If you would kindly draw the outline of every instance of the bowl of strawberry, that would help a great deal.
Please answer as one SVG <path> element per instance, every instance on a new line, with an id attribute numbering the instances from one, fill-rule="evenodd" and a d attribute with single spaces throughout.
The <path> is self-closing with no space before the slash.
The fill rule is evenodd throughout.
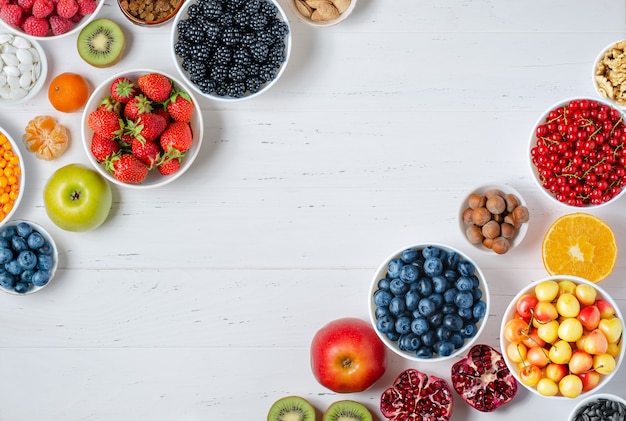
<path id="1" fill-rule="evenodd" d="M 613 202 L 623 195 L 626 184 L 626 129 L 623 112 L 608 102 L 600 99 L 575 98 L 565 100 L 555 104 L 540 116 L 530 136 L 529 160 L 532 173 L 537 184 L 550 200 L 574 208 L 596 208 Z"/>
<path id="2" fill-rule="evenodd" d="M 170 183 L 179 177 L 191 166 L 199 151 L 203 136 L 203 122 L 198 103 L 193 93 L 182 82 L 163 72 L 146 69 L 139 69 L 113 75 L 96 88 L 90 97 L 83 113 L 82 135 L 83 145 L 91 163 L 109 181 L 122 186 L 134 188 L 154 188 Z"/>

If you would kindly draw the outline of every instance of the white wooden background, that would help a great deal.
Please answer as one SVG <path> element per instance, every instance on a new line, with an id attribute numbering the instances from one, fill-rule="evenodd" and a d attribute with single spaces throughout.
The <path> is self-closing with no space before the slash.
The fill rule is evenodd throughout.
<path id="1" fill-rule="evenodd" d="M 340 396 L 317 384 L 309 369 L 309 343 L 316 330 L 332 319 L 350 315 L 367 319 L 368 288 L 376 267 L 393 251 L 419 241 L 438 241 L 457 247 L 474 257 L 485 272 L 492 295 L 488 326 L 479 341 L 497 346 L 501 315 L 512 296 L 525 284 L 545 275 L 540 256 L 540 242 L 549 223 L 569 210 L 549 203 L 533 184 L 527 162 L 527 142 L 535 120 L 553 103 L 572 96 L 595 96 L 591 81 L 592 61 L 606 44 L 626 37 L 625 4 L 616 0 L 433 0 L 359 1 L 353 15 L 339 26 L 317 30 L 300 23 L 281 0 L 292 25 L 293 53 L 283 78 L 268 92 L 252 101 L 230 104 L 202 101 L 206 138 L 193 168 L 169 187 L 141 192 L 114 187 L 114 205 L 107 223 L 91 233 L 67 233 L 54 226 L 43 209 L 42 188 L 53 171 L 69 162 L 88 162 L 80 140 L 81 113 L 63 114 L 52 109 L 43 90 L 32 103 L 0 112 L 0 125 L 18 140 L 27 121 L 37 114 L 51 114 L 73 133 L 72 147 L 57 161 L 45 162 L 26 155 L 28 185 L 17 218 L 31 219 L 45 226 L 56 238 L 60 251 L 60 269 L 54 283 L 38 294 L 22 297 L 0 294 L 0 421 L 152 420 L 264 420 L 271 404 L 283 395 L 298 394 L 310 400 L 321 413 L 333 400 L 354 399 L 366 404 L 380 421 L 379 396 L 403 369 L 411 366 L 448 379 L 450 363 L 412 364 L 390 353 L 387 373 L 371 390 Z M 532 222 L 523 245 L 500 257 L 472 250 L 458 231 L 456 218 L 461 198 L 474 186 L 492 182 L 507 183 L 520 191 L 530 205 Z M 94 86 L 120 70 L 147 67 L 176 74 L 171 55 L 166 53 L 172 24 L 156 28 L 136 27 L 125 21 L 115 1 L 108 0 L 100 14 L 122 24 L 129 42 L 123 61 L 110 69 L 95 69 L 80 60 L 74 38 L 43 42 L 51 64 L 49 77 L 68 70 L 85 74 Z M 576 402 L 543 400 L 522 389 L 513 403 L 494 413 L 481 415 L 456 398 L 453 420 L 526 420 L 541 414 L 542 419 L 563 420 Z M 626 198 L 598 212 L 617 232 L 620 250 L 626 250 L 624 208 Z M 625 265 L 621 258 L 613 275 L 602 283 L 626 312 Z M 624 394 L 626 366 L 603 391 Z"/>

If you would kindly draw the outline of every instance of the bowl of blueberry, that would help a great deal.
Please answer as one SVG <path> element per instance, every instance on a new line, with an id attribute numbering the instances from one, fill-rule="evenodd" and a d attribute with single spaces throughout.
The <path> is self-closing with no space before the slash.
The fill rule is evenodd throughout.
<path id="1" fill-rule="evenodd" d="M 175 66 L 183 79 L 200 95 L 213 100 L 224 101 L 239 101 L 253 98 L 266 91 L 276 83 L 285 70 L 291 51 L 291 32 L 289 23 L 281 6 L 274 0 L 190 0 L 185 2 L 175 19 L 172 27 L 171 38 L 172 50 Z"/>
<path id="2" fill-rule="evenodd" d="M 449 246 L 437 243 L 421 243 L 400 249 L 387 258 L 378 268 L 372 280 L 369 297 L 370 320 L 377 334 L 391 351 L 412 361 L 443 361 L 465 353 L 475 342 L 485 327 L 489 308 L 489 294 L 487 282 L 479 267 L 465 254 Z"/>
<path id="3" fill-rule="evenodd" d="M 36 292 L 48 285 L 56 272 L 58 261 L 58 252 L 55 242 L 48 232 L 41 226 L 31 221 L 19 220 L 13 220 L 0 228 L 0 285 L 0 289 L 8 293 L 16 295 L 23 295 Z"/>

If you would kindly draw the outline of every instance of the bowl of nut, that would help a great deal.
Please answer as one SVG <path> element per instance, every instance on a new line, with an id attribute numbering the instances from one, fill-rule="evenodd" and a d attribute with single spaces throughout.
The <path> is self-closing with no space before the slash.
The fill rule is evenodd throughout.
<path id="1" fill-rule="evenodd" d="M 568 419 L 570 421 L 587 421 L 592 420 L 613 421 L 626 420 L 626 400 L 619 396 L 608 393 L 596 393 L 583 399 L 578 402 L 572 411 Z"/>
<path id="2" fill-rule="evenodd" d="M 488 184 L 473 189 L 463 200 L 460 207 L 459 218 L 460 229 L 463 235 L 476 249 L 497 254 L 504 254 L 521 243 L 528 229 L 529 211 L 521 194 L 513 188 L 507 185 L 497 184 Z"/>
<path id="3" fill-rule="evenodd" d="M 284 72 L 291 54 L 291 31 L 287 17 L 276 0 L 261 0 L 246 2 L 233 2 L 228 11 L 218 2 L 207 2 L 203 0 L 187 0 L 175 18 L 171 35 L 172 52 L 175 65 L 180 76 L 200 95 L 206 98 L 218 101 L 237 101 L 251 99 L 269 90 L 279 79 Z"/>
<path id="4" fill-rule="evenodd" d="M 288 0 L 289 6 L 295 16 L 301 21 L 314 27 L 327 27 L 335 25 L 345 20 L 353 11 L 358 0 Z"/>
<path id="5" fill-rule="evenodd" d="M 183 4 L 183 0 L 159 0 L 155 1 L 137 0 L 118 0 L 118 6 L 128 20 L 137 25 L 144 26 L 154 26 L 163 24 L 171 20 L 178 12 Z"/>
<path id="6" fill-rule="evenodd" d="M 103 177 L 115 184 L 134 189 L 156 188 L 170 183 L 182 176 L 191 166 L 198 154 L 203 140 L 203 121 L 199 104 L 192 90 L 181 80 L 164 72 L 148 69 L 133 69 L 112 75 L 93 90 L 84 109 L 82 119 L 82 143 L 90 163 Z"/>
<path id="7" fill-rule="evenodd" d="M 613 378 L 620 366 L 624 356 L 623 337 L 623 316 L 617 304 L 607 292 L 597 284 L 580 277 L 564 275 L 556 275 L 539 279 L 521 289 L 508 305 L 502 319 L 500 331 L 500 343 L 504 359 L 510 371 L 523 386 L 534 394 L 547 398 L 565 400 L 594 395 Z"/>
<path id="8" fill-rule="evenodd" d="M 48 285 L 54 276 L 58 265 L 58 251 L 54 240 L 48 232 L 40 225 L 31 221 L 19 220 L 13 220 L 0 228 L 0 261 L 5 269 L 0 273 L 0 289 L 10 294 L 17 295 L 24 295 L 36 292 Z"/>
<path id="9" fill-rule="evenodd" d="M 534 181 L 550 201 L 571 208 L 582 209 L 597 208 L 614 202 L 624 194 L 626 183 L 626 151 L 623 147 L 622 137 L 626 134 L 623 112 L 607 101 L 601 99 L 575 98 L 558 102 L 547 109 L 538 119 L 531 132 L 529 144 L 529 162 Z"/>
<path id="10" fill-rule="evenodd" d="M 38 42 L 21 35 L 8 33 L 0 33 L 0 50 L 2 54 L 0 61 L 0 106 L 11 106 L 28 101 L 35 97 L 44 85 L 46 79 L 48 66 L 45 52 Z"/>
<path id="11" fill-rule="evenodd" d="M 487 282 L 479 267 L 467 256 L 454 248 L 438 243 L 419 243 L 396 251 L 381 264 L 374 275 L 370 287 L 368 304 L 371 323 L 380 338 L 391 351 L 411 361 L 435 362 L 447 360 L 466 353 L 484 329 L 489 312 L 489 292 Z"/>
<path id="12" fill-rule="evenodd" d="M 614 105 L 621 108 L 626 107 L 626 91 L 624 88 L 623 83 L 626 78 L 626 40 L 620 40 L 611 43 L 604 47 L 597 57 L 593 64 L 592 81 L 594 88 L 600 97 L 610 102 Z"/>
<path id="13" fill-rule="evenodd" d="M 0 128 L 0 145 L 3 151 L 3 157 L 0 161 L 0 227 L 8 223 L 15 213 L 21 202 L 23 194 L 25 182 L 25 172 L 24 161 L 19 147 L 13 138 L 4 129 Z"/>

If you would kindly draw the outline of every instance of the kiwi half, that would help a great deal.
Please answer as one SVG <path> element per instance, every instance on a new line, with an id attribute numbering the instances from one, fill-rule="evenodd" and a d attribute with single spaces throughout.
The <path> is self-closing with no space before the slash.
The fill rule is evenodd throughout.
<path id="1" fill-rule="evenodd" d="M 271 407 L 267 419 L 269 421 L 315 421 L 315 411 L 312 405 L 304 398 L 297 396 L 288 396 L 277 400 Z"/>
<path id="2" fill-rule="evenodd" d="M 323 421 L 372 421 L 372 416 L 368 409 L 363 405 L 357 402 L 349 400 L 343 400 L 332 403 L 323 415 Z"/>
<path id="3" fill-rule="evenodd" d="M 109 67 L 115 64 L 121 59 L 125 46 L 125 37 L 123 32 L 119 25 L 110 19 L 104 18 L 100 18 L 92 21 L 85 26 L 80 32 L 77 38 L 77 46 L 78 52 L 81 58 L 92 66 L 100 68 Z"/>

